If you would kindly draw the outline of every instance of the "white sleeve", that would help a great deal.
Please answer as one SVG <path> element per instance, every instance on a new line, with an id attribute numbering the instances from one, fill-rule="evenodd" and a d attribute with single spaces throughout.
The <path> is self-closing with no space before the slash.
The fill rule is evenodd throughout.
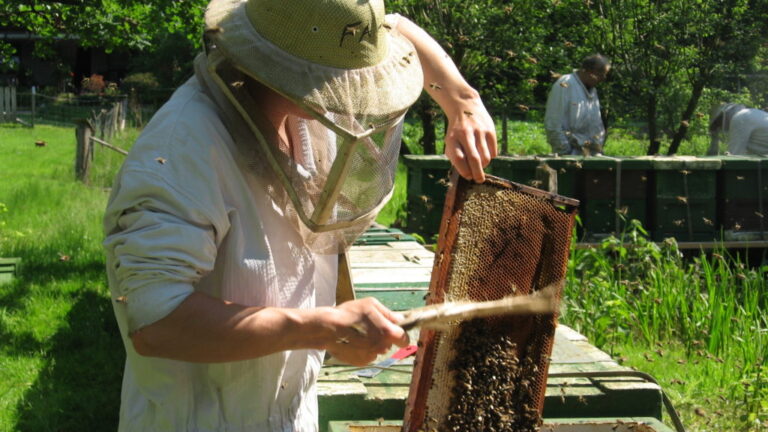
<path id="1" fill-rule="evenodd" d="M 738 112 L 731 120 L 728 133 L 728 152 L 735 155 L 743 155 L 747 153 L 747 149 L 749 142 L 749 138 L 754 128 L 747 123 L 748 116 L 738 115 Z"/>
<path id="2" fill-rule="evenodd" d="M 114 284 L 111 288 L 115 297 L 123 297 L 126 305 L 129 331 L 134 331 L 161 319 L 172 311 L 193 292 L 193 284 L 213 269 L 217 251 L 217 238 L 223 235 L 221 231 L 225 227 L 216 228 L 213 219 L 196 199 L 171 186 L 159 176 L 149 171 L 128 169 L 122 173 L 107 209 L 105 220 L 106 238 L 104 243 Z"/>
<path id="3" fill-rule="evenodd" d="M 561 77 L 552 87 L 548 96 L 544 121 L 547 140 L 555 152 L 560 153 L 567 152 L 570 148 L 564 128 L 564 118 L 567 112 L 568 106 L 567 88 L 561 85 L 564 81 L 565 77 Z"/>

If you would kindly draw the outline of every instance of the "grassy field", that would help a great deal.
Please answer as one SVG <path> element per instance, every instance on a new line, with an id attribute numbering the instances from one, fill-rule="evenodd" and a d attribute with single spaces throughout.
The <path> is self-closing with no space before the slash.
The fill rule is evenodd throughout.
<path id="1" fill-rule="evenodd" d="M 107 197 L 107 187 L 122 157 L 107 150 L 97 149 L 90 187 L 74 181 L 74 129 L 41 126 L 32 129 L 0 126 L 0 256 L 24 258 L 18 281 L 0 287 L 0 431 L 110 431 L 115 429 L 124 354 L 111 310 L 103 267 L 101 216 Z M 639 230 L 625 234 L 632 247 L 607 239 L 599 249 L 573 251 L 569 272 L 563 321 L 589 337 L 591 341 L 624 363 L 655 376 L 674 401 L 689 431 L 768 431 L 768 319 L 766 315 L 766 280 L 768 269 L 748 265 L 724 253 L 684 260 L 672 243 L 661 248 L 644 240 Z M 378 220 L 388 225 L 403 217 L 405 169 L 400 168 L 395 198 Z M 529 124 L 515 124 L 511 130 L 533 143 L 524 151 L 536 152 L 542 132 Z M 112 142 L 127 149 L 136 133 L 132 132 Z M 45 147 L 34 146 L 39 139 L 47 142 Z M 639 142 L 626 139 L 627 147 Z"/>

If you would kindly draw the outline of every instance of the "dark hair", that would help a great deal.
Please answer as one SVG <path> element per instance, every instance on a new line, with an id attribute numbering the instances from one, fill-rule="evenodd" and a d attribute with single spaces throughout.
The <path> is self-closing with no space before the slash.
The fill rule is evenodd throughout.
<path id="1" fill-rule="evenodd" d="M 600 54 L 593 54 L 586 57 L 582 60 L 581 67 L 583 70 L 594 71 L 602 70 L 606 67 L 611 65 L 610 60 L 606 57 Z"/>

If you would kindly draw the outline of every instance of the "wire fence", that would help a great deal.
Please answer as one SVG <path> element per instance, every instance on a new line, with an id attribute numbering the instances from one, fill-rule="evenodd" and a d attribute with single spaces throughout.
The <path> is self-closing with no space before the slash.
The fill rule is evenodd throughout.
<path id="1" fill-rule="evenodd" d="M 116 123 L 120 128 L 129 127 L 142 127 L 152 116 L 173 91 L 172 89 L 159 89 L 155 91 L 139 94 L 132 92 L 128 95 L 81 94 L 63 93 L 52 95 L 36 92 L 34 88 L 24 89 L 9 87 L 0 87 L 0 122 L 20 123 L 29 126 L 37 124 L 49 124 L 59 126 L 73 126 L 80 120 L 87 119 L 92 122 L 97 136 L 109 137 L 114 128 L 108 125 Z"/>

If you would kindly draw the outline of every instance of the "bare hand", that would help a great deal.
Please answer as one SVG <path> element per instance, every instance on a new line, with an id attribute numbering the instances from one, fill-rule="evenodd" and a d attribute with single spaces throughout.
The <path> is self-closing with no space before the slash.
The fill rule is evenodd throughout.
<path id="1" fill-rule="evenodd" d="M 485 182 L 485 175 L 483 170 L 497 154 L 496 130 L 493 120 L 478 97 L 463 101 L 461 109 L 455 110 L 453 114 L 448 120 L 448 127 L 445 139 L 445 151 L 446 155 L 461 176 L 479 183 Z"/>
<path id="2" fill-rule="evenodd" d="M 329 353 L 338 359 L 346 363 L 357 366 L 363 366 L 369 364 L 380 354 L 386 353 L 393 344 L 401 347 L 407 345 L 409 341 L 406 332 L 395 323 L 402 321 L 402 316 L 389 310 L 373 297 L 346 302 L 330 310 L 330 315 L 325 318 L 334 332 L 335 338 L 326 348 Z"/>

